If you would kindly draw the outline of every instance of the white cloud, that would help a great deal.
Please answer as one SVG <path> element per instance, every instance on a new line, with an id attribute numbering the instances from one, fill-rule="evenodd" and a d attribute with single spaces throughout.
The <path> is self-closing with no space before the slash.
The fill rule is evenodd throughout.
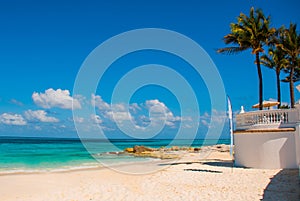
<path id="1" fill-rule="evenodd" d="M 74 117 L 73 120 L 74 122 L 79 123 L 83 123 L 84 122 L 84 118 L 80 117 Z"/>
<path id="2" fill-rule="evenodd" d="M 119 123 L 124 121 L 131 120 L 133 119 L 131 115 L 127 110 L 126 105 L 122 103 L 112 104 L 112 106 L 104 101 L 101 96 L 92 94 L 91 99 L 91 104 L 95 107 L 99 109 L 102 116 L 107 119 L 113 122 L 117 122 Z M 94 119 L 95 121 L 95 117 L 91 117 Z M 135 107 L 136 109 L 136 105 L 132 107 Z"/>
<path id="3" fill-rule="evenodd" d="M 136 103 L 132 103 L 132 105 L 131 103 L 129 107 L 132 112 L 136 113 L 141 110 L 141 107 Z"/>
<path id="4" fill-rule="evenodd" d="M 8 125 L 15 125 L 22 126 L 27 124 L 26 120 L 24 119 L 22 115 L 18 114 L 12 114 L 4 113 L 0 115 L 0 123 L 2 123 Z"/>
<path id="5" fill-rule="evenodd" d="M 91 115 L 91 119 L 93 122 L 93 123 L 97 124 L 101 124 L 102 122 L 102 121 L 99 115 Z"/>
<path id="6" fill-rule="evenodd" d="M 203 119 L 201 120 L 201 124 L 205 126 L 209 126 L 209 124 L 207 120 Z"/>
<path id="7" fill-rule="evenodd" d="M 120 122 L 124 121 L 133 120 L 133 118 L 129 112 L 117 111 L 111 112 L 113 111 L 110 111 L 106 113 L 106 117 L 107 117 L 112 121 Z"/>
<path id="8" fill-rule="evenodd" d="M 159 101 L 160 100 L 154 99 L 156 100 L 147 100 L 145 104 L 147 109 L 153 113 L 154 113 L 154 115 L 150 120 L 155 122 L 156 121 L 162 121 L 164 120 L 166 125 L 172 127 L 176 126 L 175 125 L 174 123 L 181 120 L 182 118 L 178 116 L 174 116 L 174 115 L 171 111 L 164 103 Z M 163 113 L 163 117 L 162 115 Z"/>
<path id="9" fill-rule="evenodd" d="M 15 99 L 11 99 L 10 102 L 10 103 L 14 104 L 18 106 L 22 106 L 25 105 L 21 102 Z"/>
<path id="10" fill-rule="evenodd" d="M 212 110 L 212 114 L 208 114 L 206 111 L 200 118 L 200 121 L 203 126 L 210 127 L 216 127 L 223 124 L 224 122 L 225 120 L 226 122 L 227 116 L 226 111 L 218 111 L 214 109 Z"/>
<path id="11" fill-rule="evenodd" d="M 143 127 L 149 125 L 150 122 L 152 122 L 152 125 L 160 125 L 163 120 L 166 126 L 172 127 L 176 127 L 176 122 L 183 121 L 187 122 L 192 120 L 188 117 L 184 118 L 174 115 L 170 109 L 162 102 L 156 99 L 152 100 L 148 100 L 141 104 L 133 103 L 129 104 L 121 103 L 110 104 L 104 101 L 101 96 L 93 94 L 91 96 L 91 104 L 98 109 L 98 114 L 102 119 L 101 124 L 103 121 L 107 123 L 113 122 L 121 124 L 125 123 L 130 121 L 137 126 L 141 126 Z M 144 116 L 148 111 L 151 115 L 150 117 Z M 95 123 L 95 117 L 91 117 Z"/>
<path id="12" fill-rule="evenodd" d="M 43 129 L 41 127 L 36 125 L 35 127 L 34 125 L 34 129 L 40 131 Z"/>
<path id="13" fill-rule="evenodd" d="M 158 112 L 162 111 L 158 108 L 160 107 L 161 109 L 166 110 L 167 110 L 167 108 L 164 103 L 159 101 L 160 100 L 155 99 L 153 100 L 147 100 L 146 103 L 145 102 L 147 108 L 150 109 L 151 109 L 151 107 L 155 106 L 159 106 L 159 107 L 155 107 L 154 112 L 158 111 L 156 112 Z"/>
<path id="14" fill-rule="evenodd" d="M 121 103 L 117 104 L 113 104 L 112 106 L 114 111 L 125 112 L 127 109 L 125 104 Z"/>
<path id="15" fill-rule="evenodd" d="M 110 105 L 104 101 L 101 97 L 102 96 L 92 94 L 91 99 L 91 103 L 93 106 L 98 108 L 98 109 L 103 111 L 104 110 L 108 110 L 110 109 Z"/>
<path id="16" fill-rule="evenodd" d="M 34 111 L 30 110 L 26 110 L 28 111 L 25 111 L 25 116 L 28 120 L 32 121 L 49 122 L 58 122 L 60 121 L 56 118 L 54 117 L 50 117 L 46 115 L 48 114 L 43 110 L 38 110 Z"/>
<path id="17" fill-rule="evenodd" d="M 48 89 L 44 92 L 46 93 L 39 93 L 35 92 L 32 94 L 32 98 L 34 102 L 34 103 L 43 108 L 49 108 L 56 107 L 64 109 L 72 109 L 72 103 L 74 109 L 78 109 L 81 108 L 80 102 L 76 99 L 70 96 L 70 94 L 69 90 L 63 90 L 59 89 L 55 90 L 51 88 Z"/>

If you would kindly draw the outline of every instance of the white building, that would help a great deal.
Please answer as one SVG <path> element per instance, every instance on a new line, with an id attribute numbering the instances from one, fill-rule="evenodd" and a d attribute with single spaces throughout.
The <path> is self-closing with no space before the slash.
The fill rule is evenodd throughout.
<path id="1" fill-rule="evenodd" d="M 242 113 L 236 116 L 236 129 L 234 132 L 234 143 L 235 163 L 237 166 L 241 166 L 257 168 L 298 168 L 300 165 L 300 105 L 296 105 L 296 108 L 292 109 L 269 110 L 265 110 Z"/>

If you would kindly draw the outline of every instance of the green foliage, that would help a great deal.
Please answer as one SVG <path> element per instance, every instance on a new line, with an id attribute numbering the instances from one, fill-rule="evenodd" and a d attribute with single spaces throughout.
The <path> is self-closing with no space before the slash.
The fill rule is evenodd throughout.
<path id="1" fill-rule="evenodd" d="M 259 82 L 259 99 L 260 109 L 262 109 L 263 86 L 262 81 L 261 64 L 269 68 L 274 69 L 276 73 L 277 87 L 278 100 L 280 103 L 280 81 L 286 82 L 290 83 L 290 91 L 291 107 L 293 108 L 295 103 L 294 98 L 294 82 L 299 81 L 300 79 L 300 36 L 297 32 L 297 28 L 296 24 L 291 23 L 288 29 L 283 26 L 276 30 L 275 28 L 270 27 L 270 16 L 266 17 L 260 8 L 256 10 L 252 7 L 248 16 L 242 12 L 237 18 L 237 23 L 230 23 L 231 32 L 224 36 L 223 40 L 226 45 L 232 44 L 232 46 L 221 48 L 217 50 L 218 53 L 231 54 L 235 54 L 250 49 L 252 50 L 252 54 L 256 54 L 256 60 L 255 62 L 257 66 Z M 280 73 L 283 72 L 288 74 L 286 78 L 282 80 L 280 80 Z M 260 58 L 260 53 L 265 53 L 264 47 L 268 46 L 268 53 L 263 55 Z"/>
<path id="2" fill-rule="evenodd" d="M 293 109 L 295 104 L 294 95 L 294 82 L 300 80 L 300 69 L 299 71 L 300 65 L 300 36 L 297 32 L 297 25 L 292 23 L 291 23 L 288 29 L 283 26 L 278 30 L 279 39 L 276 44 L 276 47 L 286 55 L 288 60 L 288 64 L 285 69 L 285 72 L 289 75 L 282 81 L 289 82 L 290 88 L 290 96 L 291 106 Z"/>
<path id="3" fill-rule="evenodd" d="M 275 28 L 270 28 L 270 16 L 266 17 L 263 13 L 262 10 L 258 9 L 255 12 L 253 7 L 251 7 L 249 17 L 242 12 L 237 18 L 237 23 L 230 23 L 231 31 L 228 35 L 224 36 L 224 44 L 233 44 L 236 46 L 221 48 L 216 51 L 219 53 L 235 54 L 248 49 L 252 49 L 252 53 L 255 54 L 258 52 L 264 52 L 263 46 L 270 43 L 272 37 L 276 30 Z"/>
<path id="4" fill-rule="evenodd" d="M 283 105 L 278 108 L 282 109 L 289 109 L 291 108 L 287 105 Z"/>
<path id="5" fill-rule="evenodd" d="M 287 56 L 282 50 L 277 48 L 276 46 L 274 47 L 270 46 L 268 52 L 268 54 L 265 54 L 261 56 L 261 64 L 265 66 L 274 70 L 275 70 L 276 75 L 277 93 L 277 101 L 280 103 L 281 103 L 281 93 L 280 78 L 280 74 L 283 69 L 286 69 L 289 64 L 289 62 L 287 58 Z M 275 40 L 277 41 L 278 39 L 274 36 L 273 40 Z M 280 104 L 278 106 L 278 108 L 280 108 Z"/>
<path id="6" fill-rule="evenodd" d="M 261 64 L 269 68 L 273 69 L 277 72 L 279 72 L 282 70 L 287 68 L 289 64 L 289 62 L 286 54 L 281 50 L 277 48 L 270 47 L 268 51 L 268 54 L 265 54 L 261 56 Z"/>
<path id="7" fill-rule="evenodd" d="M 270 16 L 266 17 L 260 9 L 255 10 L 252 6 L 248 17 L 246 14 L 242 13 L 237 17 L 237 23 L 230 23 L 231 30 L 232 31 L 223 38 L 225 44 L 233 44 L 234 46 L 222 48 L 218 49 L 217 52 L 220 53 L 234 54 L 250 49 L 252 50 L 252 54 L 255 54 L 256 58 L 255 62 L 257 66 L 258 75 L 259 81 L 259 109 L 261 110 L 263 109 L 262 105 L 263 99 L 263 85 L 261 69 L 260 64 L 260 53 L 264 52 L 264 46 L 269 44 L 272 40 L 273 36 L 277 30 L 270 27 Z"/>

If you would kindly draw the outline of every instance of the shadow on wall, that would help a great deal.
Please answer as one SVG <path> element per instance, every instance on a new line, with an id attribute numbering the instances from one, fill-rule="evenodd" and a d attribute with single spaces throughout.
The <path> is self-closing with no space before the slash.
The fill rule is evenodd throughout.
<path id="1" fill-rule="evenodd" d="M 261 200 L 266 201 L 280 200 L 299 201 L 300 199 L 300 187 L 299 174 L 299 170 L 297 169 L 285 169 L 283 170 L 282 170 L 272 178 L 270 182 L 264 191 L 263 199 Z"/>
<path id="2" fill-rule="evenodd" d="M 297 166 L 296 151 L 296 146 L 295 141 L 287 138 L 281 138 L 277 140 L 284 140 L 284 144 L 282 145 L 280 150 L 279 152 L 280 166 L 286 168 L 295 168 L 299 166 Z M 291 148 L 294 148 L 292 151 Z"/>

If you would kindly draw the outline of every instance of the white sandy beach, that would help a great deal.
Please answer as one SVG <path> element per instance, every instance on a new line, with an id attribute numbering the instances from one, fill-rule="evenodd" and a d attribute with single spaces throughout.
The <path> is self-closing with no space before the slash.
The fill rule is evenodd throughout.
<path id="1" fill-rule="evenodd" d="M 107 168 L 62 172 L 0 175 L 0 201 L 77 201 L 130 200 L 224 200 L 300 200 L 300 188 L 298 178 L 298 170 L 265 170 L 261 169 L 233 168 L 228 151 L 224 153 L 214 151 L 209 156 L 204 159 L 197 153 L 188 153 L 183 158 L 162 170 L 153 173 L 136 175 L 120 173 Z M 124 167 L 124 171 L 129 168 L 132 171 L 135 167 L 139 172 L 142 168 L 151 167 L 151 165 L 144 166 L 132 164 Z M 159 161 L 158 163 L 162 165 L 171 164 L 167 161 Z"/>

